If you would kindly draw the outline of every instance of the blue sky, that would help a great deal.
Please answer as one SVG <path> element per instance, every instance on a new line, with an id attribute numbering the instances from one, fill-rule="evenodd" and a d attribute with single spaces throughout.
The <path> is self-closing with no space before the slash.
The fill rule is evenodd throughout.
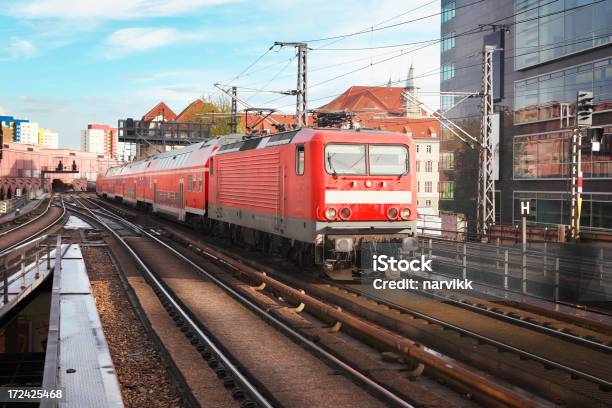
<path id="1" fill-rule="evenodd" d="M 116 123 L 119 118 L 142 116 L 147 109 L 163 99 L 178 113 L 193 99 L 204 96 L 216 97 L 215 82 L 228 83 L 271 46 L 274 41 L 301 41 L 349 33 L 399 23 L 440 12 L 440 1 L 422 0 L 365 1 L 329 0 L 292 1 L 172 0 L 30 0 L 10 1 L 0 0 L 0 79 L 1 83 L 0 112 L 28 118 L 60 133 L 60 145 L 78 147 L 79 131 L 89 123 Z M 310 107 L 319 106 L 351 85 L 374 85 L 404 78 L 411 63 L 415 65 L 417 75 L 431 74 L 416 80 L 424 91 L 438 91 L 439 45 L 435 44 L 414 52 L 410 51 L 414 46 L 369 50 L 331 51 L 314 50 L 309 52 Z M 329 48 L 359 48 L 422 41 L 439 37 L 440 21 L 438 15 L 415 22 L 351 37 L 332 43 L 326 41 L 309 43 L 314 48 L 325 45 Z M 295 88 L 296 63 L 293 49 L 276 47 L 265 55 L 252 69 L 232 83 L 238 86 L 275 91 Z M 253 105 L 271 107 L 287 112 L 292 112 L 293 96 L 266 103 L 279 96 L 275 93 L 239 91 L 239 95 Z M 374 65 L 341 78 L 317 84 L 370 64 Z M 437 97 L 432 97 L 427 102 L 437 106 Z M 396 56 L 387 62 L 376 64 L 380 60 Z"/>

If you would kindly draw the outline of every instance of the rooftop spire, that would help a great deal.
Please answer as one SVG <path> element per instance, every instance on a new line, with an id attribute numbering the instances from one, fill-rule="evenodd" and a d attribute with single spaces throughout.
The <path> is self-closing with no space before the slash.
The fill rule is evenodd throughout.
<path id="1" fill-rule="evenodd" d="M 412 90 L 416 88 L 414 81 L 414 70 L 412 62 L 408 72 L 408 76 L 407 76 L 405 88 L 409 90 Z"/>

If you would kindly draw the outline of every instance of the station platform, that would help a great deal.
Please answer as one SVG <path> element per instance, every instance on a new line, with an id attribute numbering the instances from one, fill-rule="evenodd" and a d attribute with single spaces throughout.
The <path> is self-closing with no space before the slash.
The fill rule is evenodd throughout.
<path id="1" fill-rule="evenodd" d="M 69 245 L 62 257 L 60 274 L 54 273 L 48 338 L 43 383 L 44 389 L 64 389 L 64 398 L 57 404 L 62 407 L 123 407 L 120 388 L 97 310 L 80 248 L 78 245 Z"/>
<path id="2" fill-rule="evenodd" d="M 64 395 L 61 400 L 42 400 L 40 407 L 124 407 L 119 384 L 101 324 L 80 247 L 75 244 L 63 244 L 49 251 L 50 270 L 48 266 L 46 250 L 37 264 L 33 262 L 9 276 L 8 281 L 7 301 L 4 303 L 4 285 L 0 279 L 0 321 L 5 323 L 18 321 L 16 317 L 26 305 L 44 294 L 50 304 L 46 350 L 42 353 L 31 353 L 31 346 L 20 353 L 7 354 L 6 369 L 10 368 L 4 376 L 14 378 L 16 373 L 27 379 L 28 386 L 33 386 L 39 381 L 42 388 L 49 390 L 61 389 Z M 32 369 L 20 374 L 23 358 L 28 360 L 30 368 L 40 365 L 42 369 Z"/>

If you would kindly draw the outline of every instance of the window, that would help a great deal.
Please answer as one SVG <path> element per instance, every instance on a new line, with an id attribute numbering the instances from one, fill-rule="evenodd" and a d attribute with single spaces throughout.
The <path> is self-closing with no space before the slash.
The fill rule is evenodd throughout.
<path id="1" fill-rule="evenodd" d="M 450 32 L 442 35 L 441 50 L 443 52 L 447 51 L 451 49 L 455 46 L 455 34 L 454 32 Z"/>
<path id="2" fill-rule="evenodd" d="M 442 13 L 441 18 L 443 23 L 448 21 L 452 19 L 455 15 L 455 1 L 448 1 L 447 3 L 442 5 Z"/>
<path id="3" fill-rule="evenodd" d="M 425 206 L 427 207 L 431 207 L 431 200 L 426 200 Z"/>
<path id="4" fill-rule="evenodd" d="M 328 144 L 325 148 L 325 167 L 327 172 L 331 174 L 345 174 L 366 175 L 366 146 L 362 144 Z"/>
<path id="5" fill-rule="evenodd" d="M 394 145 L 369 145 L 369 153 L 370 175 L 402 175 L 408 172 L 408 152 L 406 146 Z"/>
<path id="6" fill-rule="evenodd" d="M 300 146 L 296 146 L 296 174 L 298 175 L 302 175 L 304 174 L 305 164 L 305 146 L 303 145 L 298 145 Z"/>
<path id="7" fill-rule="evenodd" d="M 406 146 L 400 145 L 375 145 L 353 144 L 328 144 L 325 148 L 325 167 L 327 172 L 334 175 L 339 174 L 367 175 L 369 166 L 369 174 L 374 175 L 403 175 L 409 171 L 409 158 Z"/>
<path id="8" fill-rule="evenodd" d="M 431 193 L 432 191 L 432 181 L 426 181 L 424 186 L 426 194 L 427 193 Z"/>
<path id="9" fill-rule="evenodd" d="M 610 93 L 612 89 L 612 58 L 607 59 L 572 67 L 562 70 L 515 82 L 514 105 L 514 123 L 522 123 L 553 119 L 573 114 L 577 91 L 592 91 L 594 98 L 594 111 L 610 110 Z M 561 103 L 569 104 L 569 111 L 561 108 Z"/>
<path id="10" fill-rule="evenodd" d="M 442 64 L 441 76 L 441 81 L 448 80 L 454 77 L 454 64 L 445 64 L 443 66 Z"/>
<path id="11" fill-rule="evenodd" d="M 420 160 L 417 160 L 416 163 L 416 168 L 417 172 L 420 172 Z"/>
<path id="12" fill-rule="evenodd" d="M 452 95 L 441 95 L 441 100 L 440 102 L 442 111 L 446 112 L 452 108 L 454 104 L 454 96 Z"/>
<path id="13" fill-rule="evenodd" d="M 454 153 L 452 152 L 444 152 L 441 154 L 442 164 L 442 169 L 445 170 L 450 170 L 454 168 Z"/>
<path id="14" fill-rule="evenodd" d="M 420 181 L 417 181 L 417 192 L 420 193 Z"/>
<path id="15" fill-rule="evenodd" d="M 199 172 L 197 176 L 198 176 L 198 191 L 201 192 L 203 191 L 203 173 Z"/>
<path id="16" fill-rule="evenodd" d="M 440 186 L 439 191 L 441 200 L 442 199 L 453 199 L 454 197 L 454 181 L 442 181 L 444 182 L 440 182 Z"/>
<path id="17" fill-rule="evenodd" d="M 188 175 L 187 182 L 187 191 L 190 192 L 192 191 L 193 176 L 192 175 Z"/>
<path id="18" fill-rule="evenodd" d="M 209 162 L 209 170 L 210 176 L 213 176 L 214 172 L 214 157 L 210 157 Z"/>
<path id="19" fill-rule="evenodd" d="M 425 164 L 425 172 L 432 172 L 433 168 L 433 162 L 431 161 L 426 161 Z"/>
<path id="20" fill-rule="evenodd" d="M 426 147 L 426 151 L 427 153 L 431 153 L 432 149 L 432 146 L 431 145 L 427 145 Z"/>
<path id="21" fill-rule="evenodd" d="M 420 148 L 419 144 L 416 144 L 416 153 L 419 153 L 419 146 Z"/>
<path id="22" fill-rule="evenodd" d="M 515 68 L 520 69 L 544 62 L 587 49 L 607 44 L 611 41 L 612 27 L 609 23 L 612 19 L 612 1 L 568 0 L 545 1 L 541 0 L 515 0 L 516 17 L 515 44 L 518 51 L 515 55 Z"/>

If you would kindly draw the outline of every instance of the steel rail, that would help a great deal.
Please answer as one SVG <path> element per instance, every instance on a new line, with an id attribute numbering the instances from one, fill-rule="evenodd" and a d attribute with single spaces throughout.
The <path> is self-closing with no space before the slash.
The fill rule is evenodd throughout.
<path id="1" fill-rule="evenodd" d="M 23 244 L 26 243 L 33 238 L 43 233 L 61 221 L 65 215 L 67 211 L 62 197 L 60 196 L 61 207 L 62 209 L 62 214 L 58 218 L 48 225 L 39 230 L 28 237 L 6 248 L 0 252 L 0 256 L 3 256 L 14 249 Z M 53 199 L 51 199 L 47 208 L 44 213 L 41 214 L 35 218 L 23 224 L 16 228 L 3 232 L 0 236 L 3 236 L 9 233 L 25 226 L 41 217 L 47 213 L 53 202 Z"/>
<path id="2" fill-rule="evenodd" d="M 398 406 L 409 408 L 415 408 L 414 406 L 384 387 L 319 346 L 311 340 L 301 334 L 247 298 L 203 268 L 158 238 L 138 226 L 111 213 L 99 205 L 87 200 L 115 219 L 120 220 L 131 228 L 137 230 L 143 234 L 166 248 L 177 257 L 187 263 L 207 278 L 212 281 L 233 297 L 237 299 L 265 320 L 277 327 L 296 340 L 300 343 L 307 346 L 330 362 L 343 370 L 348 374 L 366 385 Z"/>
<path id="3" fill-rule="evenodd" d="M 396 309 L 431 322 L 454 330 L 492 345 L 496 347 L 512 351 L 522 356 L 539 362 L 545 365 L 557 368 L 570 374 L 608 388 L 612 388 L 612 382 L 572 368 L 560 363 L 536 355 L 529 352 L 491 338 L 463 328 L 428 315 L 397 304 L 381 297 L 342 285 L 337 286 L 354 293 L 358 293 L 365 298 L 373 300 L 387 305 Z"/>
<path id="4" fill-rule="evenodd" d="M 53 201 L 53 197 L 52 196 L 49 200 L 47 207 L 43 212 L 32 219 L 26 222 L 8 230 L 0 232 L 0 236 L 2 236 L 6 235 L 11 232 L 19 229 L 35 221 L 47 213 Z M 24 214 L 24 216 L 26 215 L 28 214 Z"/>
<path id="5" fill-rule="evenodd" d="M 492 316 L 501 320 L 507 320 L 514 324 L 527 327 L 537 331 L 541 331 L 560 338 L 565 338 L 569 341 L 577 343 L 583 343 L 590 347 L 600 349 L 601 351 L 612 352 L 612 345 L 608 345 L 594 341 L 562 331 L 551 328 L 541 324 L 535 323 L 498 312 L 476 305 L 466 303 L 454 298 L 434 293 L 420 289 L 417 291 L 429 297 L 436 298 L 447 303 L 451 303 L 461 308 L 472 310 L 478 313 Z"/>
<path id="6" fill-rule="evenodd" d="M 316 315 L 334 321 L 339 322 L 362 334 L 366 334 L 379 344 L 404 356 L 411 360 L 415 360 L 448 377 L 489 398 L 513 407 L 531 407 L 540 406 L 537 402 L 520 393 L 498 384 L 455 363 L 450 364 L 447 360 L 441 359 L 427 351 L 414 341 L 348 314 L 339 309 L 289 286 L 238 261 L 232 260 L 225 255 L 207 247 L 201 253 L 238 271 L 263 284 L 284 297 L 303 304 Z"/>
<path id="7" fill-rule="evenodd" d="M 184 321 L 189 324 L 190 328 L 199 336 L 221 361 L 223 365 L 227 368 L 245 391 L 252 396 L 259 406 L 269 408 L 273 408 L 274 405 L 264 396 L 260 393 L 256 386 L 250 381 L 230 359 L 199 326 L 166 288 L 132 248 L 121 236 L 102 219 L 104 216 L 95 214 L 92 210 L 83 205 L 81 206 L 101 225 L 105 227 L 130 254 L 154 285 L 172 305 Z M 128 221 L 122 220 L 125 224 L 136 230 L 140 230 Z M 151 235 L 145 232 L 145 236 L 149 238 L 153 238 Z M 118 219 L 115 215 L 113 218 Z"/>

